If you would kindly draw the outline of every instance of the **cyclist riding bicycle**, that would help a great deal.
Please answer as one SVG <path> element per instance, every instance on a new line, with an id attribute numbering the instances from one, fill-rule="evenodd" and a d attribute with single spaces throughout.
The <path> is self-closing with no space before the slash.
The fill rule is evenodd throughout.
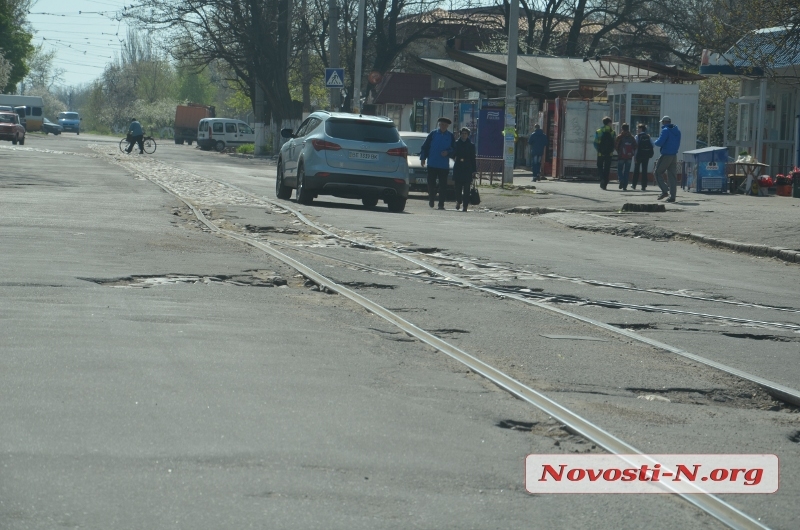
<path id="1" fill-rule="evenodd" d="M 143 142 L 144 136 L 142 127 L 140 123 L 134 118 L 129 126 L 128 135 L 129 146 L 126 150 L 127 154 L 131 152 L 135 143 L 137 143 L 139 148 L 139 153 L 142 154 L 144 153 L 144 146 Z"/>

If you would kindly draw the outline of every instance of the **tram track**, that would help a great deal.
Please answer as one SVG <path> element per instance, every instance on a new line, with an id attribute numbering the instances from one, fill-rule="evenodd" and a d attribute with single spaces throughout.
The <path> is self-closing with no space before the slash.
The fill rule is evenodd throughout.
<path id="1" fill-rule="evenodd" d="M 443 283 L 460 287 L 474 289 L 500 297 L 531 305 L 579 321 L 629 339 L 646 344 L 659 350 L 668 352 L 755 384 L 762 388 L 774 398 L 800 408 L 800 391 L 685 350 L 642 335 L 634 331 L 609 324 L 558 307 L 530 296 L 532 293 L 513 292 L 476 284 L 428 263 L 422 259 L 409 256 L 409 252 L 385 247 L 354 238 L 343 236 L 312 221 L 299 211 L 284 203 L 252 192 L 218 179 L 198 175 L 181 170 L 191 179 L 202 179 L 233 190 L 243 195 L 251 197 L 261 204 L 266 203 L 277 209 L 288 212 L 297 218 L 302 223 L 326 236 L 349 243 L 355 247 L 383 252 L 411 263 L 434 275 L 426 280 L 436 279 Z M 185 202 L 184 198 L 158 181 L 144 175 L 148 179 Z M 164 164 L 149 159 L 150 164 Z M 214 225 L 215 231 L 220 229 Z"/>
<path id="2" fill-rule="evenodd" d="M 586 438 L 609 452 L 619 455 L 643 453 L 631 445 L 537 391 L 525 385 L 451 344 L 417 326 L 369 299 L 319 273 L 305 264 L 273 248 L 277 242 L 266 243 L 250 235 L 245 235 L 220 228 L 206 218 L 196 206 L 167 187 L 154 181 L 157 185 L 183 202 L 209 231 L 228 237 L 254 247 L 290 266 L 325 290 L 336 293 L 345 297 L 426 344 L 450 356 L 505 390 L 535 406 L 566 426 L 568 430 Z M 258 198 L 297 215 L 298 219 L 326 234 L 355 245 L 389 253 L 424 269 L 434 276 L 425 279 L 437 283 L 469 288 L 540 307 L 649 344 L 653 346 L 686 356 L 687 352 L 659 343 L 625 330 L 553 307 L 538 300 L 527 298 L 521 293 L 474 284 L 456 275 L 441 270 L 423 260 L 404 256 L 400 252 L 338 235 L 309 221 L 299 212 L 263 197 Z M 763 524 L 717 497 L 704 493 L 689 494 L 675 493 L 731 528 L 766 528 Z M 398 273 L 351 261 L 350 264 L 374 272 Z M 713 365 L 701 357 L 692 359 L 717 369 L 728 368 Z M 800 399 L 794 390 L 783 387 L 784 392 L 794 393 L 795 399 Z M 762 386 L 771 382 L 750 380 Z M 727 372 L 747 379 L 744 373 Z M 332 258 L 316 252 L 319 256 L 346 262 L 338 258 Z M 291 244 L 279 243 L 283 246 L 291 248 Z M 420 276 L 403 273 L 409 276 Z"/>

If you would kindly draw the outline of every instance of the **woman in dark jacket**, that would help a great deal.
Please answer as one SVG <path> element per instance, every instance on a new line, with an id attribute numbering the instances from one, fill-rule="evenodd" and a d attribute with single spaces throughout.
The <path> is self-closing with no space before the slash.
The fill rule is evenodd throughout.
<path id="1" fill-rule="evenodd" d="M 455 160 L 453 170 L 453 176 L 456 193 L 456 209 L 459 210 L 463 201 L 463 212 L 467 211 L 470 195 L 470 190 L 474 174 L 476 171 L 476 153 L 475 146 L 470 140 L 470 129 L 465 127 L 460 130 L 460 136 L 458 140 L 455 144 L 454 156 Z"/>

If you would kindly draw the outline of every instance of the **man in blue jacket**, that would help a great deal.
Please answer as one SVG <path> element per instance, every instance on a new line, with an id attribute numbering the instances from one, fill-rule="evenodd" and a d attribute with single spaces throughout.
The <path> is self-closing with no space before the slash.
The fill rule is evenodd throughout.
<path id="1" fill-rule="evenodd" d="M 548 144 L 548 138 L 542 130 L 539 124 L 534 124 L 534 132 L 528 137 L 528 144 L 530 151 L 531 170 L 534 182 L 541 178 L 541 165 L 546 148 Z"/>
<path id="2" fill-rule="evenodd" d="M 675 202 L 676 198 L 677 182 L 677 154 L 680 147 L 681 137 L 681 133 L 677 127 L 673 125 L 669 116 L 664 116 L 661 121 L 662 126 L 659 138 L 653 143 L 660 148 L 661 155 L 658 160 L 655 167 L 654 174 L 656 181 L 663 193 L 657 198 L 660 200 L 669 197 L 666 202 Z M 665 182 L 663 176 L 666 171 L 669 181 L 669 187 Z"/>
<path id="3" fill-rule="evenodd" d="M 138 144 L 140 154 L 143 154 L 143 130 L 141 124 L 134 118 L 133 118 L 128 130 L 129 145 L 125 152 L 129 153 L 132 151 L 134 144 Z"/>
<path id="4" fill-rule="evenodd" d="M 429 207 L 433 208 L 436 197 L 436 181 L 439 180 L 439 210 L 445 210 L 444 204 L 448 177 L 450 167 L 450 159 L 453 155 L 455 146 L 455 136 L 448 130 L 451 120 L 445 117 L 440 117 L 437 122 L 438 128 L 428 135 L 420 150 L 420 158 L 422 167 L 426 166 L 427 159 L 428 175 Z"/>

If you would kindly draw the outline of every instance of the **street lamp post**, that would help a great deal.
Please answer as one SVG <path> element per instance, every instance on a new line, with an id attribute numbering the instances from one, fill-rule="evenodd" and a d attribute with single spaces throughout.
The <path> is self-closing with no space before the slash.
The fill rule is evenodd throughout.
<path id="1" fill-rule="evenodd" d="M 360 113 L 362 109 L 360 100 L 361 94 L 362 62 L 363 51 L 364 29 L 365 7 L 365 0 L 359 0 L 358 14 L 357 33 L 356 55 L 355 60 L 354 85 L 354 93 L 352 97 L 352 111 L 355 113 Z"/>

